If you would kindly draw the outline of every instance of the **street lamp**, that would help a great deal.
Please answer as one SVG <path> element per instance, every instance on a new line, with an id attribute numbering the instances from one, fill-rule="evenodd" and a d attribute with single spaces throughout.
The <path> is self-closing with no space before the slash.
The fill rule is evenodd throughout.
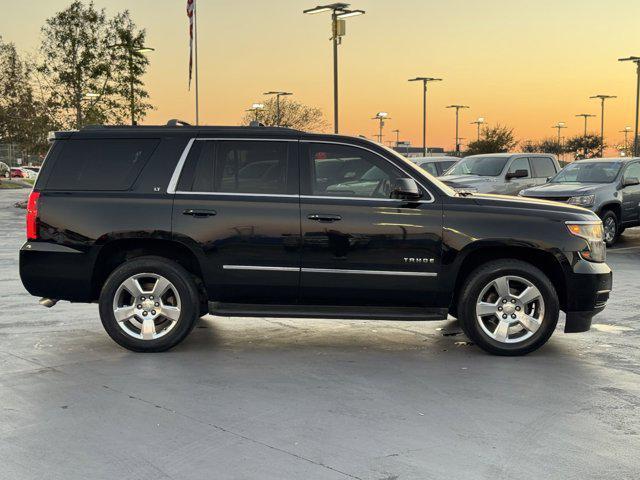
<path id="1" fill-rule="evenodd" d="M 477 126 L 477 139 L 479 142 L 480 138 L 480 135 L 481 125 L 485 123 L 485 119 L 483 117 L 479 117 L 476 121 L 470 122 L 470 124 L 476 124 Z"/>
<path id="2" fill-rule="evenodd" d="M 633 157 L 640 155 L 640 147 L 638 139 L 638 122 L 639 118 L 640 98 L 640 57 L 631 56 L 631 57 L 619 59 L 620 62 L 630 61 L 636 64 L 637 77 L 636 98 L 635 121 L 634 142 Z"/>
<path id="3" fill-rule="evenodd" d="M 589 97 L 592 99 L 600 99 L 601 101 L 601 143 L 600 154 L 603 158 L 604 150 L 604 119 L 605 101 L 608 99 L 618 98 L 615 96 L 600 94 Z"/>
<path id="4" fill-rule="evenodd" d="M 259 112 L 264 109 L 264 104 L 260 103 L 253 103 L 251 108 L 250 108 L 245 111 L 249 112 L 253 112 L 255 121 L 258 122 L 259 120 Z"/>
<path id="5" fill-rule="evenodd" d="M 423 156 L 427 156 L 426 131 L 426 105 L 427 89 L 427 85 L 429 82 L 442 81 L 442 78 L 424 77 L 415 77 L 415 78 L 407 80 L 411 82 L 416 81 L 421 81 L 423 84 Z"/>
<path id="6" fill-rule="evenodd" d="M 619 133 L 624 133 L 624 142 L 625 154 L 628 147 L 628 135 L 631 130 L 631 127 L 629 126 L 625 126 L 623 130 L 619 131 Z M 635 149 L 635 145 L 634 143 L 634 147 Z M 634 155 L 635 157 L 635 153 L 634 151 Z"/>
<path id="7" fill-rule="evenodd" d="M 577 117 L 583 117 L 584 119 L 584 132 L 583 136 L 585 136 L 586 138 L 587 132 L 587 124 L 588 118 L 597 116 L 593 114 L 582 113 L 580 114 L 574 115 Z"/>
<path id="8" fill-rule="evenodd" d="M 459 110 L 462 109 L 467 109 L 471 107 L 464 105 L 454 104 L 446 107 L 447 108 L 455 108 L 456 112 L 456 117 L 455 140 L 455 149 L 456 155 L 458 155 L 460 151 L 459 136 Z"/>
<path id="9" fill-rule="evenodd" d="M 156 50 L 154 48 L 145 46 L 135 46 L 131 43 L 122 43 L 110 45 L 107 47 L 111 49 L 117 48 L 121 48 L 125 49 L 128 55 L 128 59 L 130 91 L 129 93 L 131 125 L 136 125 L 135 114 L 135 97 L 133 68 L 134 64 L 133 57 L 135 53 L 139 54 L 148 53 Z"/>
<path id="10" fill-rule="evenodd" d="M 265 92 L 264 95 L 274 95 L 276 98 L 276 126 L 280 127 L 280 97 L 283 96 L 289 96 L 294 94 L 290 92 L 278 91 L 268 91 L 270 92 Z"/>
<path id="11" fill-rule="evenodd" d="M 378 138 L 378 142 L 382 144 L 383 132 L 384 122 L 385 120 L 389 120 L 392 118 L 388 117 L 388 112 L 378 112 L 375 117 L 371 118 L 374 120 L 378 120 L 379 122 L 379 132 L 377 136 Z"/>
<path id="12" fill-rule="evenodd" d="M 395 129 L 391 131 L 396 134 L 396 147 L 400 146 L 399 145 L 399 135 L 400 131 L 399 129 Z"/>
<path id="13" fill-rule="evenodd" d="M 319 6 L 302 11 L 303 13 L 310 14 L 315 14 L 325 12 L 331 12 L 332 26 L 333 62 L 334 103 L 334 133 L 339 133 L 338 94 L 338 46 L 341 42 L 342 37 L 346 34 L 346 24 L 344 19 L 350 17 L 365 14 L 364 10 L 348 10 L 349 4 L 345 3 L 335 3 L 327 5 Z"/>
<path id="14" fill-rule="evenodd" d="M 558 122 L 557 124 L 552 127 L 553 128 L 558 130 L 558 142 L 557 140 L 558 146 L 558 155 L 561 155 L 562 151 L 561 150 L 562 143 L 561 142 L 561 130 L 567 128 L 564 122 Z"/>

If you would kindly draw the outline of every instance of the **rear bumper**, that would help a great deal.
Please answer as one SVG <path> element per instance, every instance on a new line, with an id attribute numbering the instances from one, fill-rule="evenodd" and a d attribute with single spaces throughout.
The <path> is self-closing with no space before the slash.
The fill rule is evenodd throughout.
<path id="1" fill-rule="evenodd" d="M 597 263 L 589 262 L 578 257 L 574 262 L 567 278 L 567 292 L 565 333 L 572 333 L 584 332 L 589 330 L 593 316 L 601 312 L 605 307 L 612 289 L 612 271 L 606 263 Z"/>
<path id="2" fill-rule="evenodd" d="M 20 251 L 19 264 L 21 281 L 28 292 L 34 296 L 45 297 L 53 299 L 83 302 L 91 301 L 92 294 L 91 281 L 93 270 L 93 261 L 90 253 L 51 243 L 43 242 L 25 242 Z"/>

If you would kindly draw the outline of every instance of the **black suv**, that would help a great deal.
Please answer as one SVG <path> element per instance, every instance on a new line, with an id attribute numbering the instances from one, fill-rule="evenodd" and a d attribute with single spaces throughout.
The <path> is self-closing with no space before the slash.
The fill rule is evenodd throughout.
<path id="1" fill-rule="evenodd" d="M 20 252 L 20 274 L 26 289 L 48 307 L 61 299 L 76 302 L 98 302 L 104 329 L 119 344 L 134 351 L 163 351 L 183 341 L 201 315 L 320 317 L 409 320 L 442 320 L 450 314 L 458 318 L 466 334 L 480 347 L 495 354 L 512 355 L 524 354 L 544 345 L 554 330 L 561 310 L 566 312 L 565 333 L 589 330 L 592 316 L 604 309 L 612 284 L 612 272 L 606 264 L 601 220 L 584 208 L 546 201 L 481 194 L 457 193 L 390 149 L 358 137 L 314 134 L 283 128 L 150 126 L 146 127 L 91 127 L 52 135 L 53 144 L 29 200 L 27 212 L 27 240 Z"/>

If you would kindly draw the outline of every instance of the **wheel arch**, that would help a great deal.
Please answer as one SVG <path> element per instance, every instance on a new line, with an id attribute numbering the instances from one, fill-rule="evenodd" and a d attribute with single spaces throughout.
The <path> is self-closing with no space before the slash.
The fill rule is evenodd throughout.
<path id="1" fill-rule="evenodd" d="M 110 274 L 119 266 L 131 259 L 150 255 L 163 257 L 178 263 L 194 276 L 202 294 L 207 294 L 202 271 L 197 255 L 188 247 L 181 243 L 173 240 L 157 239 L 126 238 L 113 240 L 101 246 L 95 261 L 91 281 L 92 300 L 97 299 L 104 283 Z"/>
<path id="2" fill-rule="evenodd" d="M 622 217 L 622 207 L 621 202 L 614 201 L 610 201 L 600 206 L 597 212 L 598 216 L 602 218 L 606 211 L 613 211 L 617 217 L 620 224 Z"/>

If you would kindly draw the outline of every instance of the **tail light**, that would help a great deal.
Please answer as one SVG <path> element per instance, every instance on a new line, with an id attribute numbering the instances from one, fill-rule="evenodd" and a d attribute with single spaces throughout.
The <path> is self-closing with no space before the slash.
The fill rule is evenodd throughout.
<path id="1" fill-rule="evenodd" d="M 27 236 L 27 240 L 34 240 L 38 238 L 37 224 L 38 220 L 38 205 L 40 194 L 40 192 L 36 191 L 32 191 L 28 199 L 27 206 L 26 222 Z"/>

